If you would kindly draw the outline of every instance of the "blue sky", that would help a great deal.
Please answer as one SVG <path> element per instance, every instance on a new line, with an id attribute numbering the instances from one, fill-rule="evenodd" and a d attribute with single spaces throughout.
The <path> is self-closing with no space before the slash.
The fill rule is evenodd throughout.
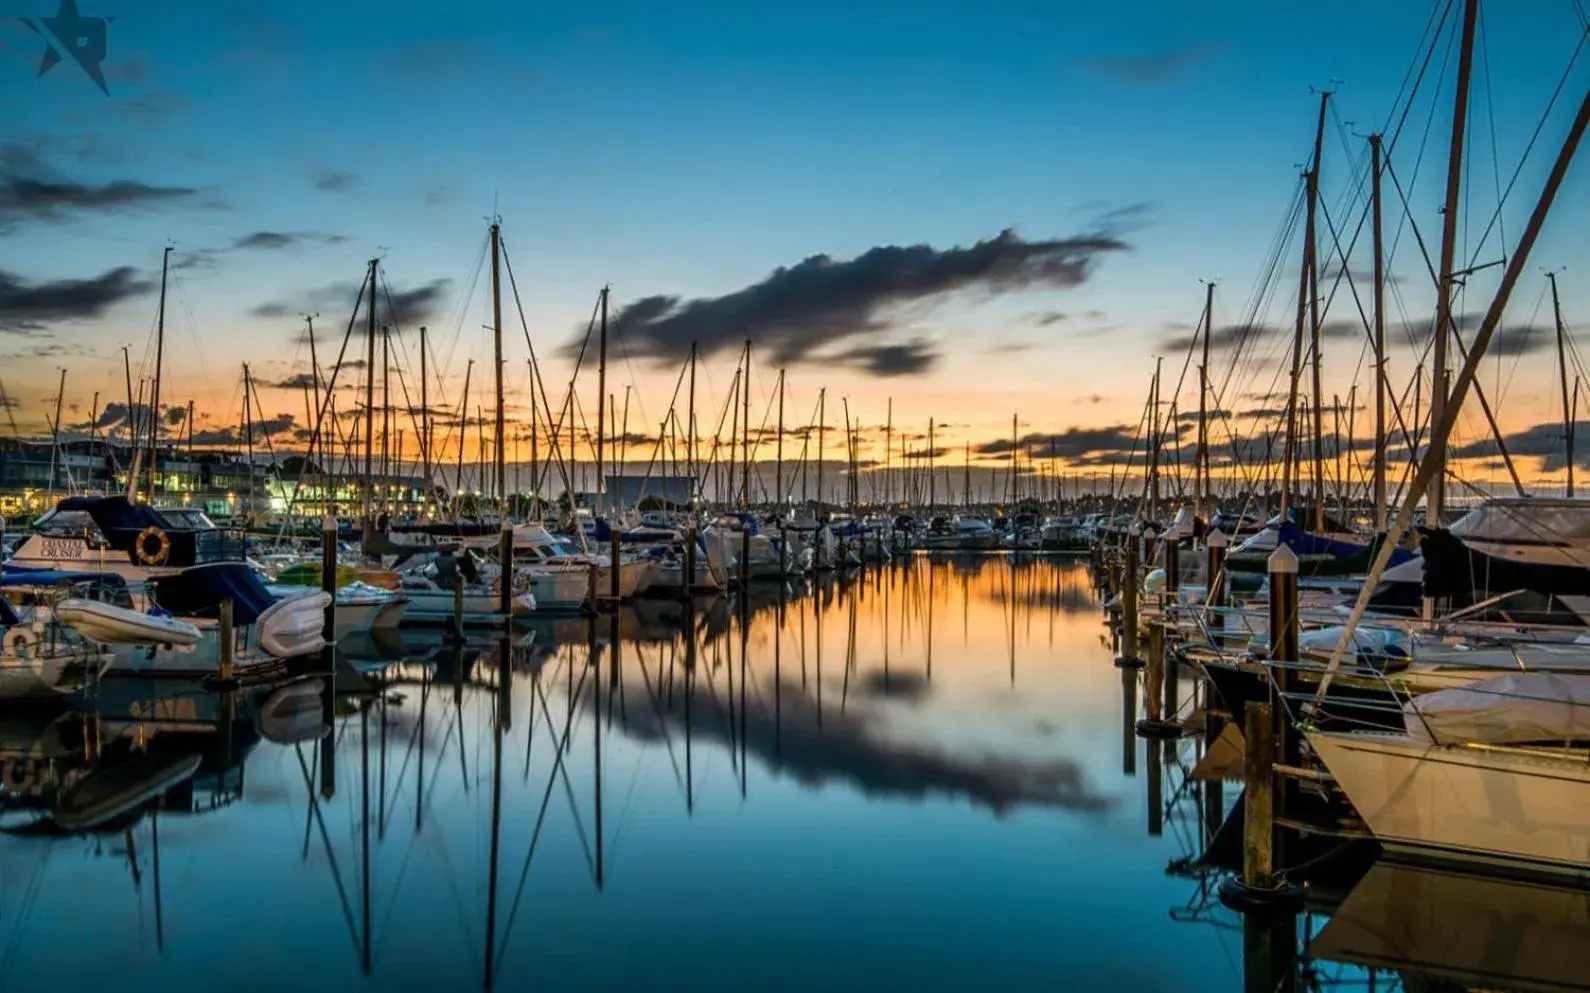
<path id="1" fill-rule="evenodd" d="M 357 281 L 374 253 L 397 290 L 451 279 L 429 323 L 453 358 L 449 382 L 462 378 L 464 358 L 487 356 L 485 283 L 461 302 L 493 207 L 501 219 L 549 386 L 568 377 L 553 352 L 587 316 L 598 287 L 611 282 L 615 308 L 647 296 L 720 297 L 819 253 L 844 261 L 884 245 L 969 246 L 1011 227 L 1029 241 L 1084 236 L 1105 226 L 1130 249 L 1099 255 L 1078 287 L 995 294 L 977 286 L 891 311 L 888 341 L 926 340 L 938 359 L 923 373 L 881 378 L 833 360 L 799 362 L 790 370 L 791 411 L 807 410 L 819 385 L 873 423 L 893 396 L 897 422 L 953 421 L 972 440 L 1006 434 L 1013 409 L 1033 431 L 1135 422 L 1150 370 L 1178 324 L 1197 320 L 1204 278 L 1220 278 L 1217 325 L 1240 319 L 1295 190 L 1311 142 L 1316 86 L 1338 86 L 1324 160 L 1326 206 L 1343 206 L 1364 133 L 1384 127 L 1434 5 L 1346 2 L 1319 13 L 1295 4 L 832 2 L 502 6 L 475 12 L 409 3 L 79 3 L 82 14 L 116 16 L 109 30 L 109 98 L 68 62 L 35 80 L 41 40 L 14 19 L 52 14 L 55 0 L 6 0 L 0 38 L 0 92 L 9 162 L 89 185 L 128 181 L 193 192 L 124 209 L 16 215 L 0 235 L 0 271 L 33 285 L 135 267 L 147 281 L 168 238 L 189 259 L 173 294 L 168 395 L 191 396 L 215 424 L 234 419 L 241 361 L 269 380 L 302 370 L 296 317 L 252 316 L 266 302 L 319 310 L 329 338 L 353 303 L 312 290 Z M 1570 0 L 1502 5 L 1485 5 L 1466 224 L 1482 226 L 1518 159 L 1582 29 Z M 69 369 L 69 394 L 86 409 L 91 391 L 122 395 L 121 344 L 144 355 L 155 304 L 145 292 L 93 316 L 0 336 L 1 374 L 25 424 L 41 424 L 61 365 Z M 1393 162 L 1411 180 L 1431 105 L 1435 122 L 1410 194 L 1425 239 L 1436 242 L 1450 79 L 1437 60 Z M 1531 347 L 1519 373 L 1497 366 L 1511 396 L 1502 420 L 1523 426 L 1553 417 L 1549 393 L 1517 378 L 1551 374 L 1543 351 Z M 1582 264 L 1567 223 L 1550 226 L 1514 304 L 1527 321 L 1542 289 L 1539 267 Z M 1559 106 L 1503 213 L 1513 239 L 1568 120 Z M 659 419 L 676 373 L 638 363 L 617 374 Z M 1430 301 L 1409 243 L 1395 262 L 1410 315 L 1427 318 Z M 1357 339 L 1328 353 L 1330 387 L 1347 392 L 1360 351 Z M 229 249 L 256 231 L 292 235 L 283 249 Z M 1286 320 L 1296 277 L 1280 278 L 1269 320 Z M 1586 179 L 1571 175 L 1556 215 L 1582 208 Z M 721 398 L 735 359 L 715 357 L 710 377 Z M 1486 304 L 1493 269 L 1470 284 L 1470 310 Z M 1586 76 L 1577 65 L 1566 92 L 1570 112 Z M 1563 281 L 1571 323 L 1577 296 L 1571 276 Z M 302 411 L 297 395 L 281 395 L 280 409 Z M 511 360 L 525 357 L 515 320 Z"/>

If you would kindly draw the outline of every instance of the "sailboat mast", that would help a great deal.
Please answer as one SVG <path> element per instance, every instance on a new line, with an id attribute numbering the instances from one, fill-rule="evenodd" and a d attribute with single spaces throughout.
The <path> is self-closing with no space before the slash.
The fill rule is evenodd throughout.
<path id="1" fill-rule="evenodd" d="M 470 358 L 466 365 L 466 373 L 460 409 L 460 427 L 455 472 L 454 499 L 454 512 L 456 518 L 461 508 L 461 497 L 464 490 L 464 481 L 463 472 L 467 437 L 469 396 L 474 360 Z"/>
<path id="2" fill-rule="evenodd" d="M 1463 157 L 1478 6 L 1478 0 L 1465 0 L 1454 103 L 1445 197 L 1443 210 L 1438 292 L 1435 319 L 1435 336 L 1433 344 L 1430 412 L 1432 425 L 1442 422 L 1448 393 L 1447 368 L 1448 339 L 1451 332 L 1451 299 L 1455 275 L 1453 271 L 1460 200 Z M 1440 527 L 1444 518 L 1445 506 L 1444 465 L 1433 473 L 1427 497 L 1427 523 L 1433 527 Z"/>
<path id="3" fill-rule="evenodd" d="M 928 433 L 927 470 L 928 476 L 928 504 L 930 511 L 936 506 L 936 455 L 934 438 L 935 426 L 934 418 L 930 418 Z"/>
<path id="4" fill-rule="evenodd" d="M 158 444 L 160 413 L 160 396 L 163 374 L 164 325 L 165 321 L 169 262 L 173 248 L 169 245 L 163 250 L 161 284 L 158 306 L 155 373 L 150 414 L 150 451 L 148 499 L 152 501 L 157 473 Z"/>
<path id="5" fill-rule="evenodd" d="M 1017 414 L 1012 415 L 1012 442 L 1010 472 L 1010 501 L 1013 514 L 1015 505 L 1018 501 L 1018 490 L 1017 479 L 1019 448 L 1019 431 Z"/>
<path id="6" fill-rule="evenodd" d="M 254 498 L 253 473 L 253 425 L 252 380 L 249 364 L 243 363 L 244 389 L 244 416 L 246 463 L 249 481 L 248 492 L 249 506 L 252 510 Z M 189 429 L 191 438 L 191 423 Z"/>
<path id="7" fill-rule="evenodd" d="M 696 383 L 697 343 L 692 340 L 689 361 L 689 388 L 687 422 L 686 459 L 691 477 L 691 491 L 693 504 L 700 484 L 696 460 Z"/>
<path id="8" fill-rule="evenodd" d="M 390 513 L 390 487 L 392 450 L 391 437 L 390 369 L 391 365 L 390 332 L 389 326 L 381 326 L 382 349 L 381 460 L 381 508 L 384 513 Z"/>
<path id="9" fill-rule="evenodd" d="M 1161 436 L 1160 419 L 1160 406 L 1161 358 L 1156 358 L 1156 368 L 1151 387 L 1152 398 L 1150 403 L 1149 434 L 1150 455 L 1148 484 L 1149 492 L 1149 512 L 1146 519 L 1153 521 L 1157 515 L 1161 495 L 1160 490 L 1159 465 Z"/>
<path id="10" fill-rule="evenodd" d="M 780 368 L 778 378 L 778 422 L 776 438 L 775 494 L 777 503 L 781 508 L 784 502 L 783 477 L 783 444 L 785 401 L 785 370 Z"/>
<path id="11" fill-rule="evenodd" d="M 1323 532 L 1325 524 L 1325 491 L 1322 412 L 1323 400 L 1316 222 L 1322 164 L 1323 138 L 1328 102 L 1331 92 L 1325 89 L 1322 93 L 1313 153 L 1308 181 L 1308 205 L 1304 248 L 1309 309 L 1313 407 L 1312 420 L 1313 492 L 1314 496 L 1313 525 L 1316 532 Z"/>
<path id="12" fill-rule="evenodd" d="M 55 490 L 58 467 L 65 464 L 65 460 L 60 458 L 60 433 L 64 403 L 64 393 L 67 371 L 63 366 L 60 377 L 55 415 L 52 425 L 52 439 L 50 485 L 52 496 Z"/>
<path id="13" fill-rule="evenodd" d="M 1376 534 L 1385 534 L 1388 522 L 1387 492 L 1386 357 L 1385 347 L 1383 207 L 1381 179 L 1383 149 L 1381 134 L 1370 135 L 1371 165 L 1372 241 L 1373 245 L 1372 299 L 1374 315 L 1373 342 L 1375 365 L 1375 436 L 1373 456 L 1372 496 Z"/>
<path id="14" fill-rule="evenodd" d="M 424 489 L 422 494 L 421 519 L 428 520 L 433 487 L 432 480 L 431 422 L 428 397 L 428 334 L 426 326 L 420 326 L 419 331 L 421 420 L 420 431 L 420 441 L 422 461 L 422 477 Z"/>
<path id="15" fill-rule="evenodd" d="M 1548 272 L 1547 277 L 1550 283 L 1554 317 L 1565 434 L 1566 496 L 1572 498 L 1575 494 L 1575 468 L 1574 464 L 1575 416 L 1569 393 L 1565 327 L 1562 316 L 1555 272 Z"/>
<path id="16" fill-rule="evenodd" d="M 502 346 L 502 311 L 500 285 L 500 224 L 494 221 L 490 228 L 492 263 L 492 286 L 495 404 L 494 438 L 495 444 L 495 490 L 499 518 L 506 521 L 505 425 L 504 370 Z M 604 289 L 604 357 L 605 361 L 605 293 Z M 506 576 L 503 582 L 507 585 Z"/>
<path id="17" fill-rule="evenodd" d="M 826 419 L 825 406 L 826 386 L 819 391 L 818 445 L 816 473 L 816 489 L 817 501 L 820 506 L 824 501 L 823 480 L 825 443 L 826 437 Z"/>
<path id="18" fill-rule="evenodd" d="M 891 451 L 892 443 L 892 396 L 887 401 L 886 415 L 885 438 L 883 471 L 884 493 L 884 504 L 893 504 L 893 493 L 890 472 Z"/>
<path id="19" fill-rule="evenodd" d="M 373 484 L 372 479 L 374 455 L 374 390 L 376 371 L 376 311 L 378 259 L 370 259 L 368 267 L 368 279 L 370 291 L 368 304 L 366 334 L 367 360 L 366 373 L 364 442 L 365 446 L 363 471 L 362 510 L 364 540 L 368 545 L 373 533 Z"/>
<path id="20" fill-rule="evenodd" d="M 743 407 L 742 424 L 743 485 L 740 502 L 742 509 L 748 509 L 751 498 L 751 455 L 749 422 L 750 402 L 751 341 L 747 338 L 744 349 L 744 372 L 742 386 L 742 403 Z"/>
<path id="21" fill-rule="evenodd" d="M 603 489 L 605 416 L 606 404 L 606 379 L 609 297 L 609 286 L 604 286 L 600 295 L 600 317 L 598 367 L 598 390 L 597 435 L 595 443 L 595 473 L 596 477 L 594 489 L 595 504 L 600 507 Z"/>
<path id="22" fill-rule="evenodd" d="M 1208 427 L 1207 423 L 1211 342 L 1213 330 L 1212 311 L 1215 284 L 1211 281 L 1206 284 L 1206 301 L 1204 313 L 1201 363 L 1199 369 L 1199 387 L 1197 445 L 1194 472 L 1195 478 L 1194 517 L 1204 513 L 1204 505 L 1210 494 Z"/>

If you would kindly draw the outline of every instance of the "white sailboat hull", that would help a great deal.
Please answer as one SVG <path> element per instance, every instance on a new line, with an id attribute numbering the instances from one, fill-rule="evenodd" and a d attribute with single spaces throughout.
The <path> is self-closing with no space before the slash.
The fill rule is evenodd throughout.
<path id="1" fill-rule="evenodd" d="M 1590 873 L 1590 768 L 1583 753 L 1564 752 L 1560 759 L 1547 752 L 1429 745 L 1400 734 L 1315 733 L 1308 736 L 1312 746 L 1375 836 L 1383 845 L 1452 857 L 1521 864 L 1557 872 Z"/>

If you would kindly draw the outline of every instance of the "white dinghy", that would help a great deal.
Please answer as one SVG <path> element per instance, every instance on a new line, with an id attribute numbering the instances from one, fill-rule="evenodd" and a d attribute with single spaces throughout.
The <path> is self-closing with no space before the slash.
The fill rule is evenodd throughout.
<path id="1" fill-rule="evenodd" d="M 74 598 L 61 601 L 54 609 L 55 618 L 71 627 L 84 637 L 97 643 L 114 645 L 191 647 L 199 643 L 200 631 L 194 625 L 176 618 L 156 616 L 92 600 Z"/>

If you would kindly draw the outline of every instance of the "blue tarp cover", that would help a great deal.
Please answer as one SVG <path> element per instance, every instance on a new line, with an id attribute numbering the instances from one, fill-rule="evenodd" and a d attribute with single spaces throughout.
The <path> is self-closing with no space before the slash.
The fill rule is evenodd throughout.
<path id="1" fill-rule="evenodd" d="M 1286 545 L 1299 555 L 1329 555 L 1335 558 L 1347 558 L 1368 553 L 1370 546 L 1361 544 L 1334 540 L 1309 533 L 1290 520 L 1277 525 L 1278 542 Z M 1410 560 L 1414 552 L 1399 547 L 1393 551 L 1389 565 L 1394 566 Z"/>
<path id="2" fill-rule="evenodd" d="M 102 531 L 116 529 L 141 531 L 152 526 L 167 530 L 184 530 L 173 526 L 149 505 L 133 503 L 124 496 L 85 497 L 64 498 L 57 506 L 57 510 L 87 512 Z"/>
<path id="3" fill-rule="evenodd" d="M 96 583 L 108 586 L 125 586 L 125 580 L 120 574 L 108 572 L 79 572 L 63 570 L 37 570 L 8 567 L 0 568 L 0 588 L 36 586 L 54 586 L 64 581 L 76 583 Z"/>
<path id="4" fill-rule="evenodd" d="M 158 605 L 176 615 L 211 617 L 217 616 L 220 603 L 227 599 L 233 600 L 233 619 L 235 624 L 244 625 L 255 623 L 261 613 L 277 601 L 261 580 L 245 563 L 226 562 L 189 568 L 180 573 L 155 580 L 154 599 Z"/>

